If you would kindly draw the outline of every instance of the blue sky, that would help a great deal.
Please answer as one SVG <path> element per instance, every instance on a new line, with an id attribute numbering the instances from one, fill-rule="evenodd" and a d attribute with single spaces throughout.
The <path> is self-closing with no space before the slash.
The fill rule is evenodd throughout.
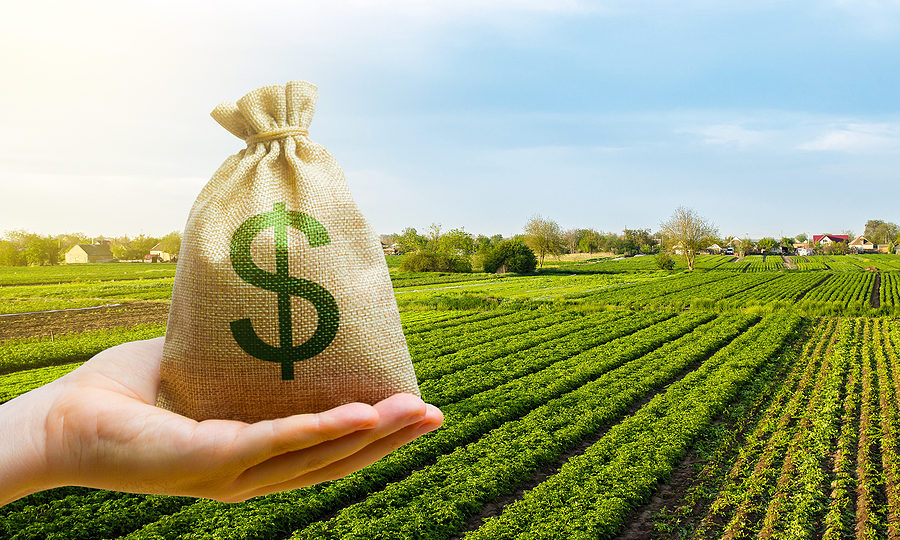
<path id="1" fill-rule="evenodd" d="M 379 232 L 395 232 L 408 225 L 423 229 L 433 222 L 482 234 L 516 234 L 531 214 L 541 213 L 567 227 L 591 227 L 608 231 L 639 227 L 654 228 L 681 204 L 716 222 L 723 235 L 775 236 L 863 229 L 866 219 L 900 220 L 900 1 L 761 2 L 729 3 L 705 1 L 664 2 L 424 1 L 400 0 L 389 2 L 133 2 L 19 2 L 0 22 L 0 98 L 7 110 L 0 124 L 0 231 L 21 228 L 46 233 L 81 231 L 91 234 L 160 234 L 182 227 L 193 199 L 221 162 L 244 145 L 207 116 L 219 101 L 234 101 L 255 87 L 303 78 L 319 85 L 319 105 L 310 133 L 341 162 L 357 202 Z"/>

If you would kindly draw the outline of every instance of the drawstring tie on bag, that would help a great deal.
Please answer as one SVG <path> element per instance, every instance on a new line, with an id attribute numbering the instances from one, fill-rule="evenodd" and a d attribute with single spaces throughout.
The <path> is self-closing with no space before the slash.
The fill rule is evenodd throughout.
<path id="1" fill-rule="evenodd" d="M 256 143 L 270 141 L 291 136 L 298 135 L 308 136 L 308 130 L 300 127 L 292 126 L 279 128 L 269 131 L 261 132 L 251 136 L 246 139 L 248 146 Z"/>

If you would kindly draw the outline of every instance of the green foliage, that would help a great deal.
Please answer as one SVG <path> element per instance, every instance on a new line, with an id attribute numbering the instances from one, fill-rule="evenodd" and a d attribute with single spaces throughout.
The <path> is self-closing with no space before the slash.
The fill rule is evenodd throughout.
<path id="1" fill-rule="evenodd" d="M 180 251 L 182 239 L 182 235 L 180 231 L 173 231 L 160 239 L 159 244 L 159 250 L 177 257 Z"/>
<path id="2" fill-rule="evenodd" d="M 424 236 L 419 235 L 416 229 L 411 227 L 408 227 L 404 229 L 396 240 L 399 245 L 402 252 L 405 253 L 411 253 L 419 250 L 425 247 L 427 241 Z"/>
<path id="3" fill-rule="evenodd" d="M 87 263 L 83 264 L 46 267 L 17 268 L 13 267 L 0 267 L 0 285 L 11 285 L 58 284 L 95 281 L 120 280 L 133 280 L 138 279 L 174 277 L 176 267 L 172 265 L 157 265 L 130 263 Z"/>
<path id="4" fill-rule="evenodd" d="M 540 266 L 542 267 L 546 255 L 557 255 L 561 254 L 564 247 L 564 242 L 561 229 L 555 221 L 543 218 L 539 214 L 531 217 L 524 227 L 525 238 L 525 242 L 536 254 L 538 258 Z"/>
<path id="5" fill-rule="evenodd" d="M 164 323 L 152 323 L 132 326 L 55 335 L 52 341 L 48 337 L 36 338 L 10 339 L 0 343 L 0 373 L 8 372 L 16 369 L 31 368 L 68 363 L 78 360 L 84 360 L 107 348 L 130 341 L 147 339 L 164 335 L 167 327 Z"/>
<path id="6" fill-rule="evenodd" d="M 452 292 L 429 296 L 423 299 L 410 303 L 405 303 L 404 307 L 412 307 L 411 304 L 414 303 L 421 308 L 437 310 L 488 310 L 496 308 L 501 304 L 502 299 L 494 297 L 469 293 L 452 293 Z"/>
<path id="7" fill-rule="evenodd" d="M 757 242 L 757 246 L 760 251 L 764 253 L 767 253 L 773 250 L 779 244 L 774 238 L 766 237 L 761 239 Z"/>
<path id="8" fill-rule="evenodd" d="M 503 270 L 506 272 L 510 272 L 522 274 L 534 272 L 537 265 L 537 258 L 534 252 L 525 243 L 518 239 L 502 241 L 496 248 L 486 254 L 484 260 L 484 272 L 493 273 Z"/>
<path id="9" fill-rule="evenodd" d="M 456 255 L 442 254 L 425 251 L 420 251 L 413 253 L 408 253 L 400 263 L 400 269 L 407 272 L 454 272 L 458 273 L 471 272 L 472 268 L 471 264 L 468 260 Z"/>
<path id="10" fill-rule="evenodd" d="M 655 257 L 655 262 L 658 268 L 662 270 L 670 271 L 674 270 L 676 263 L 674 259 L 666 252 L 659 252 Z"/>

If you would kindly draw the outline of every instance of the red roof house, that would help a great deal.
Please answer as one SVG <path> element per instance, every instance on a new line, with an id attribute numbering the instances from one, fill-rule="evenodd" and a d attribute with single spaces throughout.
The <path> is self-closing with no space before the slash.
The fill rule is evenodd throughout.
<path id="1" fill-rule="evenodd" d="M 830 243 L 839 242 L 849 243 L 850 241 L 849 236 L 845 234 L 838 235 L 828 234 L 821 235 L 813 235 L 813 243 L 817 244 L 820 243 L 826 244 Z"/>

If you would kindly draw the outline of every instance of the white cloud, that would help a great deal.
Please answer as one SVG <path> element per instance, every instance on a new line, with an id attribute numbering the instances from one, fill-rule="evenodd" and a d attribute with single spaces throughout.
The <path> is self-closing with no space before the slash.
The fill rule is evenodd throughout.
<path id="1" fill-rule="evenodd" d="M 683 130 L 683 132 L 696 134 L 703 137 L 703 143 L 714 145 L 732 145 L 742 149 L 754 146 L 758 146 L 769 142 L 771 138 L 771 132 L 748 129 L 738 124 L 713 124 L 696 128 Z"/>
<path id="2" fill-rule="evenodd" d="M 890 153 L 900 152 L 900 125 L 881 123 L 854 123 L 839 127 L 833 128 L 815 138 L 797 146 L 799 150 L 840 152 L 857 154 Z"/>

